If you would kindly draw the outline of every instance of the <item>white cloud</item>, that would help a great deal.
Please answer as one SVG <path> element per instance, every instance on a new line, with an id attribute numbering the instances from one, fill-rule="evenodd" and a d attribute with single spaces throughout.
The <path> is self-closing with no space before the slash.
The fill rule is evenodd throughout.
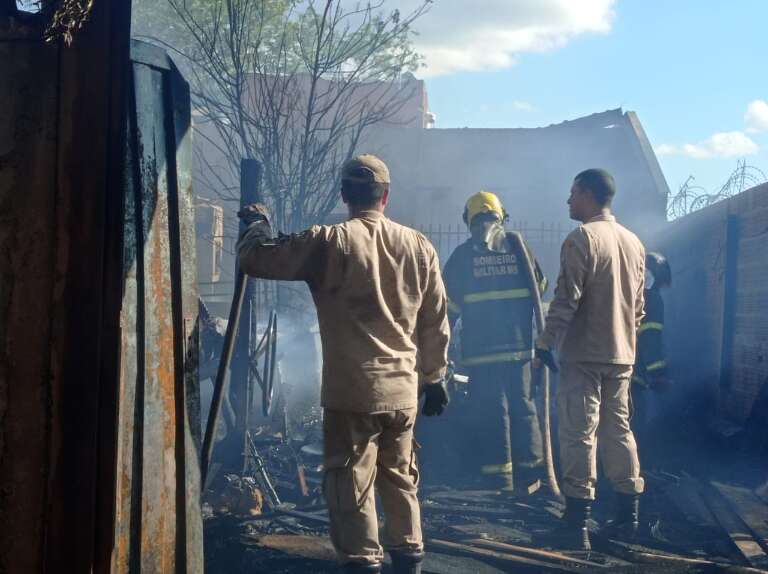
<path id="1" fill-rule="evenodd" d="M 768 102 L 761 100 L 753 100 L 748 106 L 744 119 L 746 126 L 748 132 L 753 133 L 768 131 Z"/>
<path id="2" fill-rule="evenodd" d="M 420 76 L 434 76 L 463 71 L 490 70 L 504 68 L 514 65 L 519 54 L 530 52 L 541 52 L 560 48 L 578 35 L 589 33 L 606 33 L 610 31 L 614 16 L 614 0 L 485 0 L 479 1 L 457 0 L 436 0 L 427 14 L 416 22 L 414 28 L 419 34 L 415 39 L 416 48 L 425 56 L 427 68 L 420 71 Z M 406 14 L 418 4 L 420 0 L 401 0 L 397 3 L 401 13 Z"/>
<path id="3" fill-rule="evenodd" d="M 512 109 L 518 111 L 527 112 L 532 111 L 535 109 L 534 105 L 529 102 L 521 100 L 515 100 L 510 103 Z"/>
<path id="4" fill-rule="evenodd" d="M 662 144 L 656 147 L 656 154 L 660 156 L 680 155 L 696 159 L 727 158 L 758 154 L 759 146 L 743 132 L 737 131 L 716 133 L 709 138 L 699 143 L 678 145 Z"/>

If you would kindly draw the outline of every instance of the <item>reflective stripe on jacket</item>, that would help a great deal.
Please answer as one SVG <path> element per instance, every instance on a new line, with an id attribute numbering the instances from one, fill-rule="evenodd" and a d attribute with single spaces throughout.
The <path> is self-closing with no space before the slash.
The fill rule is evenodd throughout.
<path id="1" fill-rule="evenodd" d="M 635 377 L 641 382 L 647 383 L 646 376 L 663 374 L 667 368 L 663 344 L 664 312 L 664 303 L 658 288 L 652 288 L 645 291 L 645 316 L 638 330 L 637 355 L 635 366 Z"/>
<path id="2" fill-rule="evenodd" d="M 444 278 L 449 299 L 449 310 L 454 322 L 460 315 L 462 320 L 461 339 L 463 365 L 470 366 L 502 362 L 523 361 L 532 359 L 533 311 L 532 286 L 528 284 L 523 255 L 515 250 L 504 234 L 503 252 L 491 250 L 485 245 L 478 245 L 471 239 L 456 248 L 445 265 Z M 539 288 L 546 289 L 546 280 L 534 259 L 534 267 Z"/>

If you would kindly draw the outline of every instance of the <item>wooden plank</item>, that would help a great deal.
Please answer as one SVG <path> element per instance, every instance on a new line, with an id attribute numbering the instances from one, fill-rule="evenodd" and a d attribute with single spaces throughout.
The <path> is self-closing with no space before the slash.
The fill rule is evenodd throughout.
<path id="1" fill-rule="evenodd" d="M 326 512 L 316 513 L 303 512 L 286 508 L 278 508 L 275 514 L 281 514 L 305 520 L 324 523 L 325 524 L 330 524 L 330 520 Z"/>
<path id="2" fill-rule="evenodd" d="M 437 539 L 428 539 L 426 543 L 427 547 L 437 550 L 446 550 L 477 557 L 484 558 L 531 567 L 536 567 L 538 572 L 548 571 L 559 572 L 580 572 L 581 570 L 574 567 L 537 560 L 505 552 L 504 553 L 483 548 L 479 548 L 453 542 Z"/>
<path id="3" fill-rule="evenodd" d="M 554 561 L 568 565 L 572 564 L 584 566 L 600 569 L 608 567 L 605 565 L 590 561 L 568 556 L 558 552 L 541 550 L 487 539 L 470 539 L 467 543 L 479 546 L 484 546 L 492 549 L 496 549 L 543 559 Z"/>
<path id="4" fill-rule="evenodd" d="M 717 567 L 717 572 L 725 574 L 766 574 L 765 570 L 761 569 L 736 565 L 724 562 L 670 555 L 636 551 L 627 549 L 624 555 L 625 558 L 634 562 L 658 565 L 702 566 Z"/>
<path id="5" fill-rule="evenodd" d="M 456 505 L 430 504 L 421 504 L 421 512 L 428 512 L 452 514 L 467 515 L 476 515 L 496 517 L 503 517 L 515 515 L 515 511 L 510 509 L 490 508 L 485 507 Z"/>
<path id="6" fill-rule="evenodd" d="M 760 568 L 768 568 L 768 557 L 751 534 L 748 528 L 737 514 L 732 511 L 724 499 L 713 489 L 709 489 L 703 493 L 708 506 L 743 558 L 749 565 Z"/>
<path id="7" fill-rule="evenodd" d="M 258 538 L 258 546 L 261 547 L 280 551 L 292 555 L 315 560 L 335 561 L 336 555 L 334 550 L 329 540 L 324 537 L 302 535 L 268 534 Z"/>
<path id="8" fill-rule="evenodd" d="M 500 497 L 498 491 L 486 490 L 449 490 L 445 491 L 439 491 L 431 492 L 425 497 L 436 501 L 451 500 L 455 502 L 467 504 L 476 503 L 498 504 Z M 442 505 L 442 502 L 437 503 Z"/>
<path id="9" fill-rule="evenodd" d="M 768 551 L 768 506 L 751 491 L 748 489 L 720 483 L 716 482 L 711 483 L 720 493 L 725 498 L 731 503 L 731 507 L 749 528 L 756 540 L 764 550 Z"/>
<path id="10" fill-rule="evenodd" d="M 667 488 L 664 492 L 667 496 L 689 522 L 700 526 L 716 528 L 718 524 L 701 496 L 697 482 L 690 478 L 682 478 L 679 485 Z"/>

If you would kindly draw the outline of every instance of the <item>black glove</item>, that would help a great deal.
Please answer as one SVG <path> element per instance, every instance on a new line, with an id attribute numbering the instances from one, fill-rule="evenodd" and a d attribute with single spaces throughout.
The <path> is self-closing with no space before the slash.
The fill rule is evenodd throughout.
<path id="1" fill-rule="evenodd" d="M 241 219 L 246 227 L 254 223 L 263 221 L 269 223 L 270 219 L 269 212 L 265 205 L 259 203 L 255 203 L 246 206 L 237 212 L 237 216 Z"/>
<path id="2" fill-rule="evenodd" d="M 424 390 L 425 400 L 422 409 L 422 414 L 428 416 L 441 415 L 446 407 L 449 403 L 449 397 L 445 382 L 441 381 L 442 382 L 426 384 L 423 388 Z"/>
<path id="3" fill-rule="evenodd" d="M 547 367 L 554 373 L 559 373 L 559 368 L 553 354 L 551 350 L 547 349 L 537 348 L 535 350 L 535 358 L 537 359 Z"/>

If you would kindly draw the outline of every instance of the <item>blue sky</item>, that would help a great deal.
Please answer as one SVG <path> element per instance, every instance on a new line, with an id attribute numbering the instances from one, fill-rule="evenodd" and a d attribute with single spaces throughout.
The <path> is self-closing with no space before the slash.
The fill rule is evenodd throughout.
<path id="1" fill-rule="evenodd" d="M 675 190 L 691 174 L 698 184 L 712 191 L 722 184 L 741 158 L 768 173 L 768 104 L 754 104 L 748 121 L 744 121 L 749 103 L 768 100 L 768 75 L 762 62 L 768 53 L 768 0 L 615 0 L 438 0 L 433 11 L 425 16 L 419 41 L 427 57 L 426 78 L 431 110 L 437 114 L 437 127 L 530 127 L 541 126 L 617 107 L 637 112 L 655 149 L 671 189 Z M 453 35 L 464 50 L 459 65 L 456 53 L 442 53 L 440 43 L 450 42 Z M 445 38 L 437 40 L 441 22 L 446 25 Z M 489 17 L 476 15 L 503 5 Z"/>

